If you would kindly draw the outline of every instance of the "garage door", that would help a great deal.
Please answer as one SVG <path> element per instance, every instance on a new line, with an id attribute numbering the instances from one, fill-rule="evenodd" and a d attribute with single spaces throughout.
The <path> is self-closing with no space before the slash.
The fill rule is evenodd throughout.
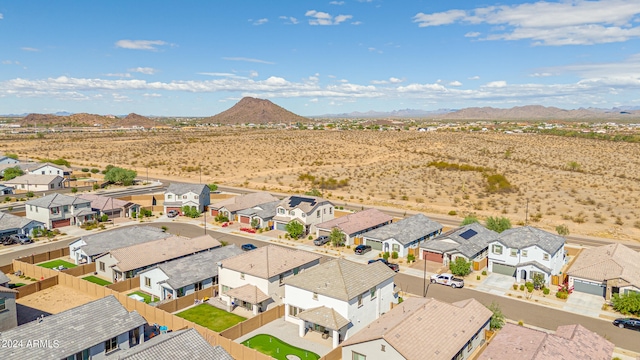
<path id="1" fill-rule="evenodd" d="M 70 226 L 71 219 L 65 219 L 63 220 L 52 221 L 52 228 L 57 228 L 66 226 Z"/>
<path id="2" fill-rule="evenodd" d="M 516 268 L 512 266 L 497 263 L 493 263 L 492 270 L 492 272 L 496 273 L 515 277 L 516 272 Z"/>
<path id="3" fill-rule="evenodd" d="M 443 261 L 443 254 L 427 251 L 423 251 L 423 259 L 440 263 L 444 262 Z"/>
<path id="4" fill-rule="evenodd" d="M 606 290 L 606 286 L 604 285 L 592 282 L 574 279 L 574 290 L 580 292 L 596 295 L 603 296 L 604 298 Z"/>
<path id="5" fill-rule="evenodd" d="M 250 217 L 246 216 L 240 216 L 240 222 L 244 224 L 250 224 Z"/>
<path id="6" fill-rule="evenodd" d="M 167 212 L 171 210 L 175 210 L 176 211 L 180 214 L 182 214 L 181 208 L 179 207 L 167 207 L 166 210 Z"/>
<path id="7" fill-rule="evenodd" d="M 372 248 L 372 250 L 376 250 L 381 251 L 382 249 L 382 242 L 368 239 L 366 241 L 366 245 L 370 245 Z"/>
<path id="8" fill-rule="evenodd" d="M 279 230 L 286 231 L 286 224 L 284 223 L 276 223 L 276 230 Z"/>
<path id="9" fill-rule="evenodd" d="M 318 230 L 319 236 L 329 236 L 331 232 L 326 230 L 319 230 L 321 229 Z"/>

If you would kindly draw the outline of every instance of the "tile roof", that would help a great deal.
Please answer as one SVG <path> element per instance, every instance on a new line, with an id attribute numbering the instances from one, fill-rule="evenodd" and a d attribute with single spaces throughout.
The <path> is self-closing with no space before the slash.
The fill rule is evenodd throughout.
<path id="1" fill-rule="evenodd" d="M 406 359 L 444 359 L 448 360 L 453 358 L 477 332 L 485 326 L 492 316 L 492 312 L 475 299 L 471 299 L 451 304 L 430 298 L 408 298 L 342 343 L 343 347 L 375 340 L 383 339 Z"/>
<path id="2" fill-rule="evenodd" d="M 354 234 L 379 225 L 392 221 L 394 218 L 376 209 L 368 209 L 366 210 L 333 219 L 316 225 L 317 228 L 329 230 L 337 227 L 345 233 L 349 235 Z"/>
<path id="3" fill-rule="evenodd" d="M 309 268 L 295 276 L 285 280 L 285 285 L 292 286 L 312 292 L 344 301 L 348 301 L 389 279 L 394 277 L 395 273 L 387 266 L 380 262 L 375 262 L 371 264 L 363 264 L 350 261 L 343 259 L 335 259 L 328 262 Z"/>
<path id="4" fill-rule="evenodd" d="M 306 251 L 296 250 L 274 245 L 268 245 L 221 261 L 222 266 L 233 270 L 258 277 L 263 279 L 267 279 L 294 269 L 295 268 L 320 259 L 320 256 Z"/>
<path id="5" fill-rule="evenodd" d="M 186 194 L 190 192 L 197 194 L 201 194 L 207 185 L 202 184 L 184 183 L 171 183 L 168 187 L 165 193 L 172 193 L 177 195 L 181 195 Z"/>
<path id="6" fill-rule="evenodd" d="M 91 208 L 94 209 L 102 210 L 102 211 L 122 208 L 128 205 L 133 203 L 126 201 L 106 196 L 99 195 L 95 194 L 81 194 L 77 197 L 87 200 L 91 201 Z"/>
<path id="7" fill-rule="evenodd" d="M 193 238 L 188 238 L 180 236 L 174 236 L 153 241 L 134 245 L 127 247 L 112 250 L 108 253 L 117 260 L 116 269 L 124 272 L 145 267 L 210 249 L 221 246 L 220 242 L 207 234 Z M 110 256 L 106 254 L 102 256 Z"/>
<path id="8" fill-rule="evenodd" d="M 17 294 L 18 292 L 17 290 L 11 289 L 1 286 L 0 287 L 0 293 L 13 293 Z M 0 339 L 2 338 L 0 335 Z M 0 283 L 2 283 L 1 281 Z"/>
<path id="9" fill-rule="evenodd" d="M 59 182 L 64 180 L 64 178 L 58 175 L 44 175 L 30 174 L 26 174 L 21 176 L 15 177 L 14 179 L 5 181 L 6 184 L 18 184 L 41 185 L 47 185 L 53 182 Z"/>
<path id="10" fill-rule="evenodd" d="M 219 360 L 234 360 L 221 346 L 213 346 L 206 341 L 195 329 L 191 328 L 158 335 L 134 347 L 129 349 L 118 355 L 117 359 L 122 360 L 138 360 L 161 359 L 196 359 Z"/>
<path id="11" fill-rule="evenodd" d="M 45 316 L 41 321 L 37 320 L 0 333 L 0 339 L 23 339 L 25 345 L 21 347 L 7 348 L 0 348 L 0 358 L 7 359 L 62 359 L 89 348 L 130 330 L 146 324 L 146 320 L 135 311 L 128 312 L 113 295 L 105 297 L 54 315 Z M 52 346 L 32 347 L 26 346 L 26 340 L 33 340 L 44 341 Z M 55 341 L 59 346 L 53 346 Z"/>
<path id="12" fill-rule="evenodd" d="M 299 313 L 297 317 L 302 320 L 317 324 L 326 328 L 333 330 L 339 330 L 350 323 L 350 321 L 342 316 L 337 312 L 331 308 L 322 306 L 303 311 Z"/>
<path id="13" fill-rule="evenodd" d="M 640 287 L 640 254 L 622 244 L 617 243 L 594 248 L 585 249 L 579 254 L 567 272 L 568 275 L 601 282 L 608 280 L 620 278 L 628 282 L 637 287 Z"/>
<path id="14" fill-rule="evenodd" d="M 90 201 L 73 196 L 69 196 L 61 194 L 56 193 L 52 193 L 43 197 L 27 201 L 26 204 L 35 206 L 43 208 L 49 208 L 67 205 L 84 204 L 90 204 Z"/>
<path id="15" fill-rule="evenodd" d="M 549 334 L 541 331 L 507 323 L 496 335 L 478 359 L 483 360 L 519 359 L 526 360 L 571 360 L 576 359 L 607 360 L 611 359 L 615 345 L 596 333 L 589 330 L 580 325 L 567 325 L 558 327 L 555 334 Z"/>
<path id="16" fill-rule="evenodd" d="M 421 244 L 419 248 L 440 252 L 446 252 L 456 250 L 468 258 L 471 258 L 486 248 L 490 242 L 496 239 L 499 235 L 498 233 L 488 229 L 478 223 L 472 223 L 449 231 Z"/>
<path id="17" fill-rule="evenodd" d="M 276 200 L 278 201 L 274 201 L 257 205 L 252 208 L 241 210 L 236 213 L 240 215 L 251 216 L 256 216 L 264 220 L 272 219 L 275 216 L 277 207 L 281 200 Z"/>
<path id="18" fill-rule="evenodd" d="M 237 196 L 227 199 L 221 201 L 210 205 L 209 208 L 212 209 L 219 209 L 224 207 L 231 212 L 236 212 L 240 210 L 248 209 L 261 204 L 277 201 L 281 201 L 279 199 L 269 193 L 265 192 L 257 192 L 255 193 L 250 193 L 243 195 Z"/>
<path id="19" fill-rule="evenodd" d="M 291 210 L 297 208 L 308 214 L 312 211 L 319 205 L 325 203 L 330 203 L 329 201 L 322 198 L 312 196 L 304 195 L 292 195 L 294 196 L 289 196 L 281 200 L 279 206 L 283 207 L 286 210 Z"/>
<path id="20" fill-rule="evenodd" d="M 565 243 L 565 239 L 561 236 L 550 233 L 546 231 L 529 226 L 507 229 L 499 235 L 496 240 L 510 248 L 522 249 L 528 247 L 536 245 L 550 254 L 555 254 Z"/>
<path id="21" fill-rule="evenodd" d="M 113 250 L 138 244 L 156 240 L 173 236 L 173 235 L 162 231 L 162 229 L 150 226 L 130 226 L 116 229 L 95 234 L 87 235 L 82 237 L 69 245 L 72 246 L 77 242 L 85 242 L 86 245 L 81 246 L 83 252 L 89 256 L 95 256 Z"/>
<path id="22" fill-rule="evenodd" d="M 384 241 L 392 238 L 405 245 L 424 237 L 434 232 L 442 229 L 442 225 L 430 219 L 422 214 L 417 214 L 399 221 L 368 232 L 362 235 L 363 237 Z"/>
<path id="23" fill-rule="evenodd" d="M 4 273 L 0 272 L 0 284 L 2 284 L 10 282 L 10 280 Z"/>
<path id="24" fill-rule="evenodd" d="M 237 288 L 231 289 L 226 292 L 227 296 L 234 298 L 253 304 L 257 304 L 262 302 L 271 298 L 254 285 L 249 284 L 245 284 Z"/>
<path id="25" fill-rule="evenodd" d="M 10 230 L 17 229 L 21 229 L 26 226 L 33 222 L 38 224 L 44 226 L 44 224 L 35 220 L 13 215 L 8 213 L 0 212 L 0 231 Z"/>
<path id="26" fill-rule="evenodd" d="M 174 290 L 218 275 L 218 269 L 217 262 L 244 252 L 234 245 L 228 245 L 178 259 L 172 260 L 155 266 L 160 269 L 169 277 L 166 281 Z"/>
<path id="27" fill-rule="evenodd" d="M 62 172 L 72 172 L 72 169 L 63 165 L 59 165 L 47 162 L 43 163 L 38 163 L 38 165 L 31 168 L 30 171 L 34 171 L 38 170 L 38 169 L 46 166 L 50 166 L 59 169 L 64 171 Z"/>

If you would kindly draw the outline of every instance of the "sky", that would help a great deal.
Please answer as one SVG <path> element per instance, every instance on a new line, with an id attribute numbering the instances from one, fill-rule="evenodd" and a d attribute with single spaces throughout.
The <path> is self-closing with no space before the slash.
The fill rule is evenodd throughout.
<path id="1" fill-rule="evenodd" d="M 372 0 L 308 1 L 300 0 L 132 1 L 0 0 L 0 114 L 79 112 L 120 115 L 131 113 L 162 116 L 211 116 L 230 108 L 244 96 L 266 99 L 302 116 L 408 109 L 431 110 L 489 106 L 499 108 L 529 105 L 555 106 L 560 108 L 640 106 L 640 0 L 550 0 L 546 1 L 444 0 Z"/>

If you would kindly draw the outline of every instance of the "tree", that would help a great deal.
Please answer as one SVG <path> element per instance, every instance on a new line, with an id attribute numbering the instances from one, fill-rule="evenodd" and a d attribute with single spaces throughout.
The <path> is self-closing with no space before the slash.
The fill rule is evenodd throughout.
<path id="1" fill-rule="evenodd" d="M 463 220 L 461 224 L 461 226 L 469 225 L 470 224 L 475 223 L 479 223 L 477 216 L 472 214 L 473 215 L 467 215 Z"/>
<path id="2" fill-rule="evenodd" d="M 183 206 L 181 210 L 183 215 L 192 218 L 196 218 L 200 216 L 200 212 L 198 210 L 195 206 Z"/>
<path id="3" fill-rule="evenodd" d="M 297 221 L 293 220 L 288 223 L 285 228 L 291 238 L 296 239 L 300 238 L 304 233 L 304 226 L 300 223 Z"/>
<path id="4" fill-rule="evenodd" d="M 544 287 L 545 283 L 545 279 L 543 274 L 536 273 L 533 277 L 532 281 L 534 289 L 540 289 Z"/>
<path id="5" fill-rule="evenodd" d="M 329 235 L 329 238 L 331 243 L 334 247 L 343 246 L 344 244 L 345 237 L 343 233 L 339 228 L 335 227 L 334 227 Z"/>
<path id="6" fill-rule="evenodd" d="M 250 224 L 253 229 L 258 229 L 260 225 L 260 220 L 258 218 L 254 218 L 251 220 L 251 224 Z"/>
<path id="7" fill-rule="evenodd" d="M 471 273 L 471 264 L 465 258 L 461 257 L 457 257 L 454 261 L 450 263 L 449 267 L 452 274 L 457 276 L 461 276 L 463 277 Z"/>
<path id="8" fill-rule="evenodd" d="M 500 233 L 512 227 L 511 223 L 509 219 L 505 217 L 488 217 L 486 220 L 486 224 L 485 224 L 487 229 Z"/>
<path id="9" fill-rule="evenodd" d="M 623 295 L 617 294 L 613 294 L 612 301 L 613 308 L 621 313 L 625 315 L 631 314 L 636 315 L 640 314 L 640 293 L 632 292 L 627 293 L 629 294 Z"/>
<path id="10" fill-rule="evenodd" d="M 322 196 L 322 194 L 318 189 L 314 188 L 309 191 L 305 192 L 305 195 L 320 197 Z"/>
<path id="11" fill-rule="evenodd" d="M 567 225 L 564 224 L 556 226 L 556 230 L 559 235 L 564 236 L 569 235 L 569 229 Z"/>
<path id="12" fill-rule="evenodd" d="M 126 186 L 133 185 L 133 180 L 137 177 L 137 172 L 133 170 L 130 170 L 118 167 L 112 167 L 105 173 L 104 180 L 111 183 L 120 184 Z"/>
<path id="13" fill-rule="evenodd" d="M 4 170 L 4 179 L 5 181 L 14 179 L 16 177 L 24 175 L 24 171 L 17 166 L 13 167 L 11 167 Z"/>
<path id="14" fill-rule="evenodd" d="M 492 311 L 492 315 L 490 321 L 490 329 L 493 330 L 501 329 L 504 326 L 505 322 L 505 317 L 500 308 L 498 304 L 494 301 L 488 307 L 488 309 Z"/>
<path id="15" fill-rule="evenodd" d="M 213 192 L 217 191 L 218 187 L 218 185 L 214 183 L 206 185 L 208 186 L 211 192 Z"/>

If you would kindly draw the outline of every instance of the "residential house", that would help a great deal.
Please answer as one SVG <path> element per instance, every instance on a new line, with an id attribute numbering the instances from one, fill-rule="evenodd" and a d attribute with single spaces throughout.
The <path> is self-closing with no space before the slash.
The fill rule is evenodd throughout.
<path id="1" fill-rule="evenodd" d="M 341 259 L 335 259 L 307 270 L 292 278 L 285 280 L 285 320 L 297 324 L 299 328 L 299 336 L 303 337 L 308 331 L 315 331 L 332 338 L 333 348 L 337 347 L 343 340 L 348 339 L 385 313 L 389 311 L 392 303 L 397 302 L 394 292 L 394 280 L 395 272 L 381 262 L 375 262 L 371 264 L 363 264 Z"/>
<path id="2" fill-rule="evenodd" d="M 51 229 L 65 226 L 76 225 L 81 225 L 88 221 L 94 220 L 96 212 L 91 209 L 91 202 L 74 196 L 70 196 L 54 193 L 42 197 L 30 200 L 25 203 L 26 213 L 27 218 L 44 223 L 47 229 Z"/>
<path id="3" fill-rule="evenodd" d="M 358 245 L 362 243 L 362 235 L 367 232 L 392 223 L 393 218 L 376 209 L 369 209 L 351 214 L 333 219 L 316 225 L 316 237 L 324 235 L 329 235 L 334 228 L 338 228 L 343 235 L 346 245 Z"/>
<path id="4" fill-rule="evenodd" d="M 479 270 L 487 267 L 488 261 L 488 244 L 500 235 L 496 232 L 488 229 L 478 223 L 473 223 L 449 231 L 423 243 L 420 246 L 420 259 L 437 262 L 447 266 L 458 257 L 462 257 L 469 262 L 474 270 Z"/>
<path id="5" fill-rule="evenodd" d="M 84 193 L 77 196 L 80 198 L 91 201 L 91 208 L 99 215 L 97 216 L 107 215 L 109 219 L 133 217 L 133 213 L 139 213 L 141 206 L 131 202 L 100 195 Z"/>
<path id="6" fill-rule="evenodd" d="M 615 345 L 600 335 L 587 329 L 581 325 L 567 325 L 559 326 L 554 334 L 517 325 L 506 323 L 502 329 L 498 332 L 478 358 L 480 360 L 516 359 L 521 360 L 571 360 L 575 359 L 608 360 L 612 359 Z"/>
<path id="7" fill-rule="evenodd" d="M 10 186 L 14 188 L 16 193 L 20 192 L 24 193 L 29 192 L 39 192 L 62 189 L 66 186 L 63 177 L 56 175 L 42 175 L 26 174 L 4 182 L 4 186 Z"/>
<path id="8" fill-rule="evenodd" d="M 624 245 L 617 243 L 593 248 L 587 248 L 582 250 L 566 273 L 569 275 L 568 286 L 573 287 L 574 291 L 588 293 L 602 296 L 608 301 L 615 294 L 626 294 L 630 292 L 640 292 L 640 254 Z"/>
<path id="9" fill-rule="evenodd" d="M 233 244 L 162 263 L 142 271 L 138 274 L 140 278 L 140 289 L 145 292 L 153 295 L 162 300 L 169 298 L 174 298 L 181 297 L 218 284 L 218 268 L 217 263 L 227 258 L 241 254 L 244 252 Z"/>
<path id="10" fill-rule="evenodd" d="M 404 257 L 411 253 L 417 257 L 419 245 L 424 241 L 432 239 L 442 232 L 442 225 L 430 219 L 422 214 L 417 214 L 412 216 L 368 232 L 362 235 L 364 244 L 369 245 L 375 250 L 387 252 L 397 252 L 399 257 Z"/>
<path id="11" fill-rule="evenodd" d="M 220 345 L 214 346 L 209 344 L 194 328 L 159 334 L 154 337 L 137 346 L 124 351 L 118 355 L 118 360 L 138 360 L 161 359 L 196 359 L 219 360 L 234 360 Z"/>
<path id="12" fill-rule="evenodd" d="M 143 270 L 155 265 L 201 252 L 210 250 L 221 246 L 220 242 L 207 234 L 193 238 L 188 238 L 180 236 L 174 236 L 137 244 L 109 251 L 95 258 L 97 274 L 107 279 L 111 279 L 115 282 L 134 277 Z"/>
<path id="13" fill-rule="evenodd" d="M 320 256 L 306 251 L 296 250 L 274 245 L 268 245 L 218 262 L 218 275 L 220 291 L 220 299 L 225 302 L 230 310 L 236 306 L 240 306 L 252 311 L 256 314 L 269 308 L 274 305 L 279 305 L 283 303 L 284 293 L 284 281 L 310 268 L 319 264 Z"/>
<path id="14" fill-rule="evenodd" d="M 197 208 L 199 212 L 203 212 L 210 203 L 210 190 L 207 185 L 186 183 L 171 183 L 164 194 L 164 213 L 166 213 L 170 210 L 175 210 L 182 214 L 182 206 L 188 206 L 192 208 Z"/>
<path id="15" fill-rule="evenodd" d="M 15 234 L 22 234 L 32 236 L 34 229 L 44 229 L 44 224 L 41 222 L 14 215 L 8 213 L 0 212 L 0 236 L 3 236 Z"/>
<path id="16" fill-rule="evenodd" d="M 17 291 L 6 287 L 9 280 L 6 274 L 0 273 L 0 342 L 3 338 L 2 333 L 17 326 L 17 312 L 16 301 Z M 0 347 L 0 354 L 4 350 Z"/>
<path id="17" fill-rule="evenodd" d="M 8 282 L 9 284 L 10 280 L 4 273 L 0 272 L 0 286 L 4 287 L 8 287 Z"/>
<path id="18" fill-rule="evenodd" d="M 261 204 L 277 201 L 279 201 L 279 199 L 267 192 L 256 192 L 232 197 L 212 204 L 209 207 L 212 216 L 222 215 L 233 221 L 238 221 L 245 224 L 250 224 L 251 218 L 245 215 L 241 216 L 237 213 L 242 210 L 250 209 Z"/>
<path id="19" fill-rule="evenodd" d="M 257 228 L 264 228 L 273 229 L 273 218 L 276 214 L 276 207 L 280 204 L 280 200 L 270 202 L 257 205 L 251 208 L 240 210 L 237 213 L 240 219 L 247 219 L 250 225 L 255 219 L 257 222 Z"/>
<path id="20" fill-rule="evenodd" d="M 41 163 L 35 166 L 30 166 L 27 171 L 29 174 L 40 175 L 57 175 L 66 179 L 70 179 L 73 172 L 73 170 L 63 165 L 57 165 L 49 163 Z"/>
<path id="21" fill-rule="evenodd" d="M 6 156 L 0 156 L 0 165 L 6 165 L 4 164 L 13 165 L 20 163 L 20 161 L 16 159 Z"/>
<path id="22" fill-rule="evenodd" d="M 316 233 L 316 225 L 334 218 L 334 205 L 327 200 L 318 197 L 297 195 L 284 198 L 276 208 L 276 214 L 273 219 L 275 224 L 275 229 L 286 231 L 286 225 L 290 222 L 294 220 L 302 224 L 305 229 L 305 234 Z"/>
<path id="23" fill-rule="evenodd" d="M 13 187 L 4 185 L 5 184 L 0 184 L 0 195 L 10 195 L 14 194 L 14 189 Z"/>
<path id="24" fill-rule="evenodd" d="M 451 304 L 431 298 L 408 298 L 358 332 L 342 343 L 342 359 L 397 360 L 428 359 L 433 360 L 465 360 L 471 358 L 484 342 L 486 332 L 490 327 L 491 311 L 475 299 L 464 300 Z"/>
<path id="25" fill-rule="evenodd" d="M 121 352 L 143 343 L 145 319 L 136 311 L 128 312 L 112 294 L 108 296 L 56 314 L 43 317 L 28 323 L 3 332 L 0 337 L 2 339 L 22 341 L 22 346 L 6 347 L 0 348 L 0 358 L 8 359 L 117 359 Z"/>
<path id="26" fill-rule="evenodd" d="M 89 263 L 93 262 L 96 257 L 110 251 L 139 244 L 170 237 L 174 235 L 169 233 L 165 233 L 162 229 L 149 226 L 133 226 L 129 227 L 118 228 L 111 231 L 83 236 L 79 239 L 69 244 L 70 256 L 74 261 L 76 265 Z"/>
<path id="27" fill-rule="evenodd" d="M 547 284 L 551 281 L 551 276 L 560 274 L 561 270 L 565 263 L 565 239 L 560 236 L 529 226 L 505 230 L 493 241 L 489 243 L 488 266 L 491 272 L 507 275 L 515 277 L 517 282 L 532 280 L 535 275 L 539 274 L 543 275 Z"/>

